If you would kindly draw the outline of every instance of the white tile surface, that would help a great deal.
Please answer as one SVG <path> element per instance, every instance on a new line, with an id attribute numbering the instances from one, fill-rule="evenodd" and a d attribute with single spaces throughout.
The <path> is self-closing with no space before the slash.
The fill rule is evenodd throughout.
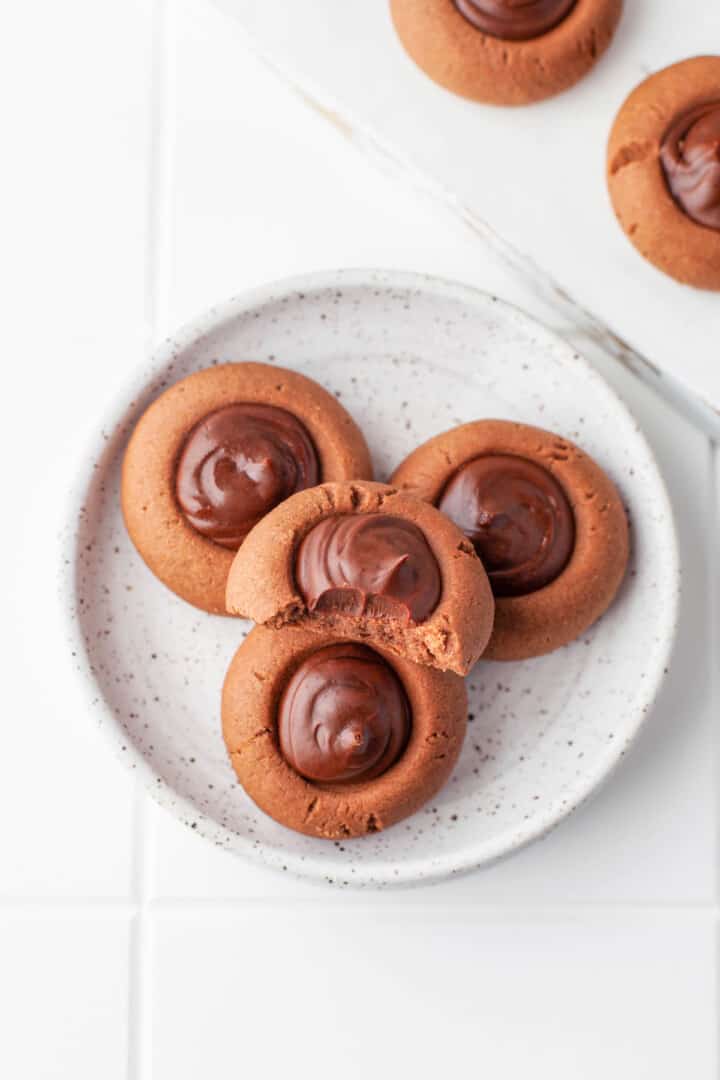
<path id="1" fill-rule="evenodd" d="M 3 821 L 0 872 L 0 900 L 43 897 L 63 900 L 74 897 L 121 898 L 129 895 L 132 869 L 132 831 L 134 788 L 131 775 L 122 769 L 94 730 L 75 688 L 61 630 L 50 612 L 43 617 L 42 644 L 38 644 L 38 607 L 28 607 L 23 587 L 36 571 L 35 564 L 24 557 L 17 568 L 21 576 L 9 592 L 13 619 L 12 663 L 3 672 L 4 692 L 12 706 L 6 717 L 0 766 L 0 817 Z M 50 643 L 58 655 L 49 661 L 37 654 Z M 52 583 L 44 595 L 52 605 Z"/>
<path id="2" fill-rule="evenodd" d="M 11 914 L 0 910 L 0 1014 L 2 1018 L 2 1037 L 0 1041 L 0 1075 L 10 1080 L 83 1080 L 102 1076 L 103 1080 L 123 1080 L 127 1075 L 128 967 L 129 919 L 121 915 L 88 912 L 53 913 L 38 911 Z"/>
<path id="3" fill-rule="evenodd" d="M 720 408 L 720 369 L 716 363 L 717 294 L 681 287 L 646 263 L 628 242 L 614 220 L 605 185 L 605 146 L 614 116 L 627 94 L 648 74 L 684 57 L 720 52 L 720 6 L 704 0 L 629 0 L 612 46 L 590 74 L 569 91 L 531 108 L 503 109 L 464 101 L 436 87 L 409 60 L 394 34 L 387 0 L 370 0 L 351 6 L 331 0 L 287 0 L 268 5 L 246 0 L 216 0 L 248 28 L 259 48 L 288 73 L 291 81 L 338 114 L 349 136 L 369 145 L 379 136 L 382 153 L 434 180 L 439 198 L 466 209 L 511 245 L 530 278 L 540 266 L 562 290 L 649 358 Z M 681 355 L 674 345 L 680 329 L 686 346 Z"/>
<path id="4" fill-rule="evenodd" d="M 72 0 L 66 5 L 14 5 L 13 30 L 3 41 L 3 98 L 9 105 L 3 137 L 15 148 L 14 168 L 5 168 L 2 229 L 9 295 L 3 311 L 3 372 L 12 389 L 3 396 L 3 527 L 0 537 L 0 557 L 6 572 L 2 637 L 13 661 L 3 665 L 4 749 L 0 759 L 0 818 L 13 826 L 4 831 L 0 895 L 126 895 L 129 885 L 132 784 L 106 755 L 100 754 L 73 695 L 66 653 L 53 608 L 56 589 L 54 537 L 70 460 L 66 458 L 78 435 L 97 416 L 103 397 L 126 367 L 140 361 L 147 341 L 145 284 L 150 6 L 135 0 L 103 10 L 88 0 Z"/>
<path id="5" fill-rule="evenodd" d="M 713 1038 L 717 992 L 707 958 L 714 947 L 714 923 L 710 916 L 648 913 L 621 915 L 576 914 L 563 918 L 485 918 L 467 907 L 452 913 L 351 907 L 341 910 L 305 905 L 296 908 L 260 907 L 229 913 L 164 915 L 153 924 L 153 990 L 156 1003 L 153 1075 L 183 1080 L 209 1075 L 218 1080 L 247 1074 L 258 1080 L 290 1074 L 301 1080 L 326 1080 L 338 1076 L 359 1080 L 369 1075 L 427 1078 L 477 1074 L 507 1080 L 529 1075 L 538 1080 L 645 1080 L 715 1080 L 716 1066 Z"/>
<path id="6" fill-rule="evenodd" d="M 246 287 L 286 275 L 337 266 L 388 266 L 462 278 L 479 287 L 494 290 L 550 322 L 558 321 L 558 312 L 522 285 L 492 252 L 473 242 L 473 234 L 451 215 L 381 172 L 327 122 L 246 50 L 241 27 L 200 0 L 178 0 L 168 14 L 170 94 L 163 131 L 167 174 L 168 211 L 163 230 L 158 293 L 162 298 L 162 334 L 199 310 Z M 243 108 L 249 102 L 262 102 L 262 107 Z"/>
<path id="7" fill-rule="evenodd" d="M 34 377 L 34 406 L 42 408 L 37 425 L 54 412 L 59 420 L 52 449 L 41 439 L 45 466 L 71 441 L 79 423 L 89 423 L 103 393 L 112 393 L 114 374 L 139 360 L 147 338 L 145 258 L 147 235 L 149 119 L 147 107 L 150 75 L 151 5 L 147 0 L 131 0 L 102 9 L 90 0 L 70 0 L 62 6 L 43 0 L 31 5 L 15 5 L 12 15 L 13 32 L 3 38 L 1 74 L 3 96 L 8 105 L 4 120 L 3 141 L 14 151 L 13 168 L 4 170 L 2 208 L 5 283 L 8 289 L 3 318 L 3 359 L 19 392 Z M 5 484 L 21 478 L 5 475 Z"/>

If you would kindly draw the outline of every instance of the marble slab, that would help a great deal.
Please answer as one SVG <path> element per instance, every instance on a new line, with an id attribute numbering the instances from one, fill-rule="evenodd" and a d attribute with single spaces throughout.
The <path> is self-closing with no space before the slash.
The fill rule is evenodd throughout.
<path id="1" fill-rule="evenodd" d="M 534 288 L 551 296 L 559 310 L 568 310 L 618 358 L 652 382 L 663 381 L 666 393 L 685 396 L 709 426 L 720 432 L 720 295 L 679 286 L 641 259 L 618 228 L 606 192 L 604 173 L 605 144 L 614 115 L 631 89 L 651 72 L 685 57 L 720 51 L 720 4 L 705 0 L 628 0 L 613 46 L 588 77 L 564 95 L 528 108 L 506 109 L 466 102 L 433 85 L 405 55 L 392 27 L 387 0 L 366 0 L 361 4 L 330 0 L 278 0 L 270 5 L 247 0 L 215 0 L 241 21 L 253 44 L 305 98 L 366 151 L 453 210 L 484 244 L 495 247 Z"/>

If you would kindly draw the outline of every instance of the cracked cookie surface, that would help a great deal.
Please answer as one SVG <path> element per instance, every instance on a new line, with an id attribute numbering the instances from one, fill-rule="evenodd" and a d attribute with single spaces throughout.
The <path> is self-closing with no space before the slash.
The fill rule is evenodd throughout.
<path id="1" fill-rule="evenodd" d="M 674 197 L 663 164 L 664 143 L 678 121 L 704 106 L 720 102 L 720 56 L 701 56 L 682 61 L 653 74 L 633 90 L 618 112 L 609 138 L 607 154 L 607 183 L 616 218 L 633 245 L 654 266 L 682 283 L 708 290 L 720 290 L 720 230 L 694 220 Z M 720 157 L 716 140 L 713 154 L 711 141 L 707 147 L 704 177 L 701 172 L 687 178 L 695 192 L 714 175 L 716 213 L 718 204 L 717 189 L 720 184 Z"/>
<path id="2" fill-rule="evenodd" d="M 614 598 L 625 573 L 629 551 L 628 520 L 617 489 L 602 469 L 574 443 L 557 435 L 532 426 L 500 420 L 484 420 L 461 425 L 426 442 L 407 457 L 393 473 L 392 484 L 433 504 L 441 502 L 450 482 L 470 463 L 482 458 L 516 458 L 542 468 L 561 489 L 573 516 L 572 551 L 552 580 L 521 595 L 496 595 L 493 633 L 483 655 L 485 659 L 516 660 L 542 655 L 574 640 L 604 613 Z M 528 494 L 522 488 L 519 493 L 524 518 L 517 527 L 523 534 L 520 548 L 528 544 Z M 533 551 L 521 557 L 537 562 Z M 507 507 L 500 507 L 499 518 L 507 514 Z M 540 517 L 547 516 L 547 507 L 541 507 Z M 509 546 L 517 548 L 516 538 Z"/>
<path id="3" fill-rule="evenodd" d="M 544 32 L 521 39 L 503 38 L 480 28 L 516 21 L 530 6 L 495 2 L 491 5 L 465 2 L 462 6 L 449 0 L 391 0 L 391 13 L 398 36 L 411 58 L 435 82 L 458 95 L 489 104 L 504 105 L 524 105 L 550 97 L 570 87 L 590 71 L 610 44 L 622 12 L 622 0 L 577 0 L 567 11 L 567 4 L 560 7 L 560 18 Z M 503 11 L 503 19 L 469 18 L 472 9 L 486 7 Z"/>
<path id="4" fill-rule="evenodd" d="M 467 697 L 463 680 L 456 675 L 413 664 L 375 646 L 368 650 L 366 640 L 290 626 L 277 630 L 257 626 L 238 649 L 227 672 L 222 695 L 223 736 L 234 771 L 247 794 L 265 812 L 285 826 L 314 837 L 339 840 L 376 833 L 415 812 L 439 791 L 451 774 L 462 747 L 466 726 Z M 335 651 L 339 641 L 350 645 L 349 652 L 370 653 L 393 674 L 408 702 L 409 732 L 397 756 L 383 773 L 340 783 L 319 782 L 308 779 L 292 766 L 280 747 L 279 718 L 284 695 L 305 664 L 326 652 Z"/>
<path id="5" fill-rule="evenodd" d="M 295 485 L 372 476 L 372 465 L 365 439 L 349 414 L 326 389 L 304 375 L 274 365 L 247 362 L 215 365 L 190 375 L 165 390 L 143 413 L 133 431 L 124 457 L 121 490 L 122 509 L 129 535 L 147 566 L 162 582 L 184 600 L 210 613 L 225 614 L 225 587 L 235 551 L 253 520 Z M 240 442 L 233 446 L 233 426 L 240 424 Z M 211 430 L 221 420 L 222 431 Z M 312 467 L 301 459 L 312 458 Z"/>
<path id="6" fill-rule="evenodd" d="M 417 663 L 466 674 L 485 649 L 492 627 L 494 603 L 487 575 L 471 544 L 451 521 L 428 503 L 383 484 L 358 481 L 317 486 L 289 498 L 254 528 L 233 561 L 227 584 L 227 609 L 276 628 L 297 623 L 310 629 L 357 636 Z M 304 560 L 309 545 L 328 556 L 328 545 L 337 539 L 337 522 L 346 545 L 336 544 L 333 567 L 323 565 L 305 573 Z M 326 522 L 330 524 L 329 537 L 313 543 Z M 320 582 L 322 589 L 303 591 L 305 581 L 308 589 Z"/>

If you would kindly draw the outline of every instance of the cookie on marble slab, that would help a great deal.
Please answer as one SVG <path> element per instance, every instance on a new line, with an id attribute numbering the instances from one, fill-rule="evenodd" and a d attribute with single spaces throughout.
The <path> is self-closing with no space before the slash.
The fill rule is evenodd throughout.
<path id="1" fill-rule="evenodd" d="M 416 665 L 360 638 L 297 626 L 281 628 L 256 627 L 237 651 L 229 667 L 222 692 L 222 731 L 232 766 L 246 793 L 261 809 L 283 825 L 310 836 L 336 840 L 376 833 L 412 814 L 439 791 L 450 775 L 461 750 L 466 727 L 467 699 L 463 680 L 454 674 Z"/>
<path id="2" fill-rule="evenodd" d="M 416 64 L 439 85 L 463 97 L 490 104 L 521 106 L 547 98 L 572 86 L 590 71 L 611 41 L 622 12 L 622 0 L 527 0 L 523 4 L 507 0 L 391 0 L 391 13 L 400 41 Z"/>
<path id="3" fill-rule="evenodd" d="M 619 111 L 610 134 L 607 155 L 607 182 L 612 203 L 619 223 L 636 249 L 658 269 L 683 283 L 703 289 L 720 290 L 720 56 L 702 56 L 681 61 L 650 76 L 634 89 Z"/>
<path id="4" fill-rule="evenodd" d="M 465 675 L 485 649 L 492 627 L 494 603 L 486 573 L 471 544 L 448 518 L 422 500 L 383 484 L 364 482 L 328 483 L 293 496 L 269 514 L 252 530 L 233 562 L 228 578 L 226 601 L 229 612 L 241 612 L 258 623 L 276 627 L 298 623 L 312 630 L 354 635 L 415 662 Z"/>
<path id="5" fill-rule="evenodd" d="M 577 638 L 603 614 L 613 600 L 623 578 L 629 555 L 628 523 L 619 492 L 600 466 L 571 441 L 536 427 L 502 420 L 485 420 L 464 424 L 433 438 L 411 453 L 395 470 L 391 482 L 397 487 L 429 502 L 451 518 L 474 545 L 485 566 L 496 599 L 493 633 L 483 655 L 484 659 L 517 660 L 543 655 Z"/>
<path id="6" fill-rule="evenodd" d="M 124 456 L 121 492 L 122 509 L 129 535 L 146 564 L 161 581 L 184 600 L 210 613 L 225 614 L 225 586 L 235 553 L 252 527 L 287 496 L 321 482 L 372 477 L 371 457 L 361 431 L 335 397 L 308 377 L 273 365 L 247 362 L 216 365 L 190 375 L 163 392 L 145 411 L 135 428 Z"/>

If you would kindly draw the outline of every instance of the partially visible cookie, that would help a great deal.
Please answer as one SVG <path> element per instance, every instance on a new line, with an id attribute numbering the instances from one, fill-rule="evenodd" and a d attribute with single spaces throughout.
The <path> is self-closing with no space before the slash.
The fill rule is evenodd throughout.
<path id="1" fill-rule="evenodd" d="M 508 0 L 391 0 L 391 14 L 400 40 L 415 63 L 438 84 L 463 97 L 495 105 L 525 105 L 554 95 L 573 85 L 591 69 L 611 42 L 622 11 L 622 0 L 528 0 L 521 4 Z"/>
<path id="2" fill-rule="evenodd" d="M 276 627 L 297 623 L 314 630 L 359 638 L 420 664 L 465 674 L 484 650 L 492 628 L 494 604 L 486 573 L 472 546 L 452 522 L 427 503 L 385 485 L 358 481 L 323 485 L 294 495 L 262 520 L 249 535 L 234 560 L 227 580 L 227 611 L 243 613 L 256 622 Z"/>
<path id="3" fill-rule="evenodd" d="M 162 582 L 188 602 L 210 613 L 225 614 L 225 585 L 234 554 L 252 527 L 271 509 L 294 492 L 324 481 L 372 477 L 372 467 L 368 449 L 360 430 L 336 398 L 311 379 L 276 366 L 249 362 L 214 366 L 190 375 L 169 388 L 149 406 L 135 427 L 124 457 L 121 494 L 122 508 L 128 532 L 144 561 Z"/>
<path id="4" fill-rule="evenodd" d="M 418 667 L 360 639 L 292 627 L 276 630 L 257 626 L 239 648 L 227 672 L 222 695 L 223 734 L 233 768 L 245 791 L 261 809 L 283 825 L 307 835 L 334 840 L 376 833 L 410 815 L 440 790 L 452 771 L 461 750 L 466 726 L 466 695 L 463 680 L 454 674 Z"/>
<path id="5" fill-rule="evenodd" d="M 607 182 L 614 210 L 623 230 L 639 252 L 659 269 L 682 283 L 705 289 L 720 290 L 720 56 L 702 56 L 679 62 L 647 78 L 631 93 L 619 111 L 610 134 L 607 156 Z"/>
<path id="6" fill-rule="evenodd" d="M 431 503 L 453 519 L 473 543 L 486 568 L 495 596 L 494 629 L 483 658 L 515 661 L 544 654 L 579 637 L 608 608 L 622 580 L 628 560 L 628 528 L 625 512 L 616 488 L 600 467 L 572 442 L 541 429 L 508 421 L 484 420 L 459 426 L 426 442 L 407 457 L 393 473 L 392 484 Z"/>

